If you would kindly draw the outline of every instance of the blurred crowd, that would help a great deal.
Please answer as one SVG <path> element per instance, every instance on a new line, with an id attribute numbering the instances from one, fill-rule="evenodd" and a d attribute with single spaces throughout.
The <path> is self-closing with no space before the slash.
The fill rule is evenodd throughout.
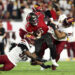
<path id="1" fill-rule="evenodd" d="M 24 9 L 27 8 L 31 8 L 32 9 L 33 8 L 35 4 L 39 4 L 43 10 L 45 10 L 49 9 L 51 11 L 53 19 L 56 20 L 58 19 L 59 12 L 56 12 L 60 10 L 61 11 L 68 16 L 75 17 L 75 13 L 74 15 L 75 11 L 75 0 L 0 0 L 0 19 L 7 20 L 22 20 L 22 14 Z M 57 7 L 58 7 L 58 9 L 54 9 Z"/>

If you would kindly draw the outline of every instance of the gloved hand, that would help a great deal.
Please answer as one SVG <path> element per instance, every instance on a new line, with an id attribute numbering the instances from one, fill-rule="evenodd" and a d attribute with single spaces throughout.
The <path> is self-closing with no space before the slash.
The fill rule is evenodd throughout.
<path id="1" fill-rule="evenodd" d="M 56 30 L 56 25 L 55 24 L 50 22 L 49 20 L 47 25 L 51 27 L 55 30 Z"/>

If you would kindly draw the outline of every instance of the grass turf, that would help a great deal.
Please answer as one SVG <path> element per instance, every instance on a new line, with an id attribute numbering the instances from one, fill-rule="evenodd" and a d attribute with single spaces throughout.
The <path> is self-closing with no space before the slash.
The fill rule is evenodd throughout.
<path id="1" fill-rule="evenodd" d="M 60 66 L 56 69 L 58 70 L 52 71 L 51 69 L 47 69 L 42 71 L 40 70 L 40 66 L 32 66 L 27 62 L 22 62 L 17 65 L 13 70 L 9 71 L 4 71 L 6 72 L 0 71 L 0 75 L 75 75 L 75 62 L 71 61 L 69 62 L 58 62 Z M 48 64 L 52 64 L 49 62 L 45 63 Z"/>

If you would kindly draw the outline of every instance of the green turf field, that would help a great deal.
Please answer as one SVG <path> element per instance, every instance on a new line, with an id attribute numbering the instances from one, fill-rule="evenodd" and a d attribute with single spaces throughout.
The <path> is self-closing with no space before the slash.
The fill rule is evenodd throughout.
<path id="1" fill-rule="evenodd" d="M 40 66 L 32 66 L 27 62 L 22 62 L 17 65 L 19 66 L 16 66 L 13 70 L 5 72 L 0 71 L 0 75 L 75 75 L 75 62 L 71 61 L 69 62 L 59 62 L 59 66 L 60 65 L 57 69 L 56 71 L 52 71 L 51 69 L 47 69 L 47 70 L 40 71 Z M 50 62 L 46 63 L 46 64 L 50 64 L 48 63 Z"/>

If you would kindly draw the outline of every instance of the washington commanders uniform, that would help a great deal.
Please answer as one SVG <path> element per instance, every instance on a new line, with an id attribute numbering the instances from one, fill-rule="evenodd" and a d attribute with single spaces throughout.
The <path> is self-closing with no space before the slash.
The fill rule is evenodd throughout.
<path id="1" fill-rule="evenodd" d="M 60 15 L 58 22 L 58 29 L 60 32 L 64 32 L 66 35 L 67 36 L 61 39 L 58 39 L 54 32 L 52 28 L 51 29 L 49 32 L 51 33 L 54 39 L 54 43 L 56 46 L 56 50 L 57 56 L 56 61 L 58 61 L 60 57 L 60 54 L 64 48 L 67 43 L 68 42 L 72 42 L 74 38 L 73 35 L 73 29 L 72 25 L 66 28 L 64 27 L 62 21 L 63 23 L 63 21 L 66 17 L 66 15 Z"/>
<path id="2" fill-rule="evenodd" d="M 15 48 L 13 48 L 10 52 L 5 55 L 1 55 L 0 58 L 0 64 L 3 64 L 3 68 L 2 66 L 0 69 L 1 70 L 7 71 L 13 69 L 16 65 L 17 63 L 26 58 L 28 57 L 24 54 L 22 53 L 30 49 L 28 42 L 25 40 L 24 40 L 22 41 L 18 44 L 17 44 Z"/>

